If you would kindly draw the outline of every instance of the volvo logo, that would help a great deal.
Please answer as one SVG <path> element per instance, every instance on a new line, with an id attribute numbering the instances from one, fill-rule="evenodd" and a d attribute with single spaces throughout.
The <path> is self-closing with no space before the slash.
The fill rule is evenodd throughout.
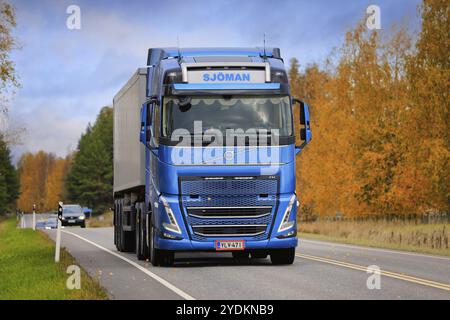
<path id="1" fill-rule="evenodd" d="M 226 151 L 224 154 L 224 158 L 227 160 L 233 160 L 234 158 L 234 151 Z"/>

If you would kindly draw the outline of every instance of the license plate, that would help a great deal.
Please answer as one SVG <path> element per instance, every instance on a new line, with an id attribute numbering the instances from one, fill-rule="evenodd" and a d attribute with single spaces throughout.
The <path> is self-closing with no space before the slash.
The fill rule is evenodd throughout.
<path id="1" fill-rule="evenodd" d="M 69 223 L 75 223 L 75 220 L 68 220 Z"/>
<path id="2" fill-rule="evenodd" d="M 215 247 L 217 251 L 227 251 L 240 250 L 244 250 L 245 248 L 245 241 L 243 240 L 216 240 L 215 243 Z"/>

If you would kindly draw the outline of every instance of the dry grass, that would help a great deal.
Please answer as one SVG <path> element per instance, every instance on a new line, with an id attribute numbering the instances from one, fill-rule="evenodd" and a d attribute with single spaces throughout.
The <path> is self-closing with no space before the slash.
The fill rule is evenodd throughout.
<path id="1" fill-rule="evenodd" d="M 93 228 L 106 227 L 112 227 L 113 225 L 113 212 L 111 211 L 105 211 L 104 213 L 98 216 L 93 217 L 87 220 L 86 219 L 87 225 L 87 227 Z"/>
<path id="2" fill-rule="evenodd" d="M 312 238 L 354 244 L 386 248 L 419 252 L 450 256 L 450 224 L 418 224 L 407 222 L 376 222 L 366 221 L 362 222 L 350 221 L 318 221 L 320 222 L 302 223 L 299 224 L 300 237 Z"/>

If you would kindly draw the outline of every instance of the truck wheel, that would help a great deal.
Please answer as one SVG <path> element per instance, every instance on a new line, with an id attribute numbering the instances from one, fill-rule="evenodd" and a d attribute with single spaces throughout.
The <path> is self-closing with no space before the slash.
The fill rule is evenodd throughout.
<path id="1" fill-rule="evenodd" d="M 291 248 L 283 249 L 278 249 L 271 252 L 270 255 L 271 260 L 273 265 L 284 265 L 291 264 L 294 262 L 295 256 L 295 247 Z"/>
<path id="2" fill-rule="evenodd" d="M 251 258 L 254 259 L 263 259 L 267 258 L 268 254 L 265 252 L 261 252 L 255 251 L 257 252 L 252 252 L 251 254 Z"/>
<path id="3" fill-rule="evenodd" d="M 150 256 L 150 262 L 151 262 L 153 266 L 166 266 L 164 267 L 172 266 L 174 261 L 174 252 L 166 250 L 161 250 L 154 247 L 155 229 L 151 224 L 150 231 L 150 250 L 149 248 Z"/>
<path id="4" fill-rule="evenodd" d="M 160 257 L 159 259 L 160 261 L 160 265 L 165 267 L 169 267 L 173 265 L 174 261 L 174 253 L 173 251 L 163 250 L 157 250 L 158 253 Z"/>
<path id="5" fill-rule="evenodd" d="M 139 203 L 137 208 L 136 225 L 135 231 L 136 237 L 136 253 L 138 260 L 144 260 L 148 258 L 148 249 L 145 236 L 146 232 L 146 230 L 145 225 L 146 227 L 145 218 L 144 207 L 142 203 Z"/>
<path id="6" fill-rule="evenodd" d="M 136 212 L 135 227 L 135 240 L 136 244 L 135 245 L 136 251 L 136 255 L 138 260 L 143 260 L 144 258 L 142 254 L 142 245 L 141 238 L 142 228 L 141 223 L 140 208 L 137 208 Z"/>
<path id="7" fill-rule="evenodd" d="M 239 260 L 244 261 L 249 259 L 249 252 L 245 251 L 234 251 L 233 250 L 232 255 L 235 260 Z"/>
<path id="8" fill-rule="evenodd" d="M 154 245 L 154 232 L 155 234 L 154 228 L 152 223 L 150 221 L 150 229 L 149 240 L 150 249 L 149 247 L 150 257 L 150 261 L 153 266 L 159 266 L 160 260 L 159 262 L 159 257 L 157 253 L 157 250 Z"/>

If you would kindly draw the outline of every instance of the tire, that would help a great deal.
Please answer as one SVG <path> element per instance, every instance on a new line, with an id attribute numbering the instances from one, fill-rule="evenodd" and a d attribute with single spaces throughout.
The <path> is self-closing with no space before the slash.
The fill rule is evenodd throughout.
<path id="1" fill-rule="evenodd" d="M 271 260 L 272 264 L 277 265 L 288 265 L 293 263 L 295 258 L 295 247 L 291 248 L 283 249 L 278 249 L 271 252 L 270 255 Z"/>
<path id="2" fill-rule="evenodd" d="M 120 222 L 121 224 L 120 217 L 120 209 L 121 207 L 120 200 L 116 200 L 115 215 L 114 230 L 116 249 L 120 252 L 122 251 L 121 242 L 122 244 L 120 229 Z"/>
<path id="3" fill-rule="evenodd" d="M 120 209 L 118 213 L 119 218 L 118 225 L 119 242 L 119 246 L 118 250 L 122 252 L 133 252 L 135 249 L 135 243 L 134 234 L 131 232 L 124 231 L 122 227 L 122 216 L 123 216 L 122 212 L 123 204 L 121 199 L 120 202 Z"/>
<path id="4" fill-rule="evenodd" d="M 144 260 L 148 258 L 148 249 L 146 241 L 146 229 L 145 210 L 144 212 L 145 207 L 142 203 L 138 203 L 136 207 L 137 211 L 136 212 L 136 226 L 135 231 L 136 245 L 136 255 L 139 260 Z"/>
<path id="5" fill-rule="evenodd" d="M 251 252 L 251 258 L 254 259 L 266 259 L 268 255 L 267 252 L 261 252 L 255 251 L 257 252 Z"/>
<path id="6" fill-rule="evenodd" d="M 232 255 L 235 260 L 239 260 L 244 261 L 249 259 L 249 252 L 245 251 L 234 251 L 233 250 Z"/>
<path id="7" fill-rule="evenodd" d="M 84 223 L 79 226 L 82 228 L 86 228 L 86 227 L 85 223 Z"/>
<path id="8" fill-rule="evenodd" d="M 155 266 L 161 266 L 168 267 L 173 265 L 174 259 L 174 252 L 166 250 L 161 250 L 154 247 L 155 229 L 152 223 L 151 222 L 150 233 L 150 249 L 149 247 L 150 256 L 149 258 L 152 265 Z"/>
<path id="9" fill-rule="evenodd" d="M 116 226 L 117 222 L 117 200 L 115 200 L 114 203 L 114 210 L 113 221 L 114 233 L 113 231 L 114 237 L 114 243 L 116 246 L 117 249 L 117 230 Z"/>

